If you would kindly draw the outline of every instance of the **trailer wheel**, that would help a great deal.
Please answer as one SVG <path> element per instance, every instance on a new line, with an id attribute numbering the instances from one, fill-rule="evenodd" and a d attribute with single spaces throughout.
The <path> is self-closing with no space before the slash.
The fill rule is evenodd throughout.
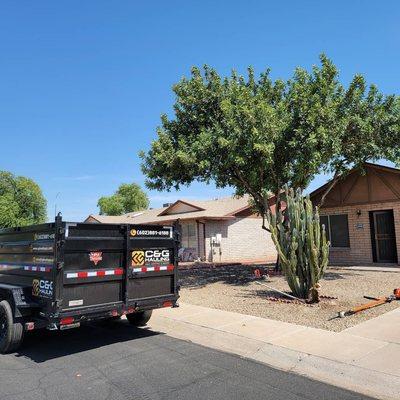
<path id="1" fill-rule="evenodd" d="M 145 326 L 148 322 L 150 319 L 152 314 L 152 310 L 148 310 L 146 311 L 145 311 L 129 314 L 126 317 L 130 324 L 136 326 Z"/>
<path id="2" fill-rule="evenodd" d="M 0 302 L 0 353 L 9 353 L 15 351 L 21 344 L 23 340 L 24 333 L 24 329 L 23 324 L 14 322 L 13 313 L 10 304 L 5 300 Z"/>

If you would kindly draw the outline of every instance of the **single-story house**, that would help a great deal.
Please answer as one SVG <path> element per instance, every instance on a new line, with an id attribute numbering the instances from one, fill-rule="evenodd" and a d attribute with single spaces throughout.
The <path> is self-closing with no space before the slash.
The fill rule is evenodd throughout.
<path id="1" fill-rule="evenodd" d="M 162 208 L 152 209 L 141 212 L 131 213 L 116 217 L 112 216 L 90 215 L 85 222 L 110 223 L 149 224 L 167 225 L 179 220 L 182 229 L 180 257 L 183 261 L 201 260 L 213 262 L 274 262 L 276 258 L 276 250 L 269 233 L 262 229 L 262 218 L 254 213 L 249 203 L 249 197 L 229 197 L 203 201 L 193 200 L 178 200 L 173 203 L 164 204 Z"/>
<path id="2" fill-rule="evenodd" d="M 366 163 L 363 173 L 358 170 L 354 170 L 336 184 L 326 197 L 325 201 L 320 209 L 321 221 L 326 227 L 331 244 L 330 255 L 330 264 L 342 264 L 399 263 L 400 247 L 400 170 L 376 164 Z M 324 191 L 328 187 L 329 182 L 310 194 L 311 198 L 315 204 L 318 204 Z"/>

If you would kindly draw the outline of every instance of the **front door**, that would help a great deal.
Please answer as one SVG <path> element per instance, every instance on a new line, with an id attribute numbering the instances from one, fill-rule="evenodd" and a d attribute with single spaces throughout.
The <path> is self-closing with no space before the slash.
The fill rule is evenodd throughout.
<path id="1" fill-rule="evenodd" d="M 383 211 L 375 211 L 372 213 L 373 219 L 373 230 L 374 244 L 376 257 L 376 261 L 379 262 L 396 263 L 397 261 L 396 241 L 394 219 L 392 210 L 387 210 Z"/>

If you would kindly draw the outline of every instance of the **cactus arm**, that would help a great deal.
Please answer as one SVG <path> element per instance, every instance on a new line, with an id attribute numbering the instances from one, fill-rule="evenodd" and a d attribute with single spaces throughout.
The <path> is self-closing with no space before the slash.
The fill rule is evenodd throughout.
<path id="1" fill-rule="evenodd" d="M 286 208 L 283 214 L 279 209 L 275 215 L 268 211 L 267 218 L 272 239 L 276 247 L 280 260 L 280 264 L 289 286 L 293 293 L 298 297 L 306 298 L 309 297 L 317 301 L 318 299 L 317 283 L 322 278 L 328 264 L 329 254 L 329 243 L 326 238 L 326 233 L 324 225 L 321 229 L 318 209 L 313 207 L 311 200 L 307 197 L 303 197 L 302 192 L 285 187 L 285 196 Z"/>

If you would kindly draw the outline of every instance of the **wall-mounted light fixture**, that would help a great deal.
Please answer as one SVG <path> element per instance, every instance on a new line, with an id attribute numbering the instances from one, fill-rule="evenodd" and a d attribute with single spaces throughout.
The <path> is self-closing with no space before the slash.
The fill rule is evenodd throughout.
<path id="1" fill-rule="evenodd" d="M 358 209 L 357 212 L 356 211 L 358 217 L 360 217 L 362 213 L 361 209 Z"/>

